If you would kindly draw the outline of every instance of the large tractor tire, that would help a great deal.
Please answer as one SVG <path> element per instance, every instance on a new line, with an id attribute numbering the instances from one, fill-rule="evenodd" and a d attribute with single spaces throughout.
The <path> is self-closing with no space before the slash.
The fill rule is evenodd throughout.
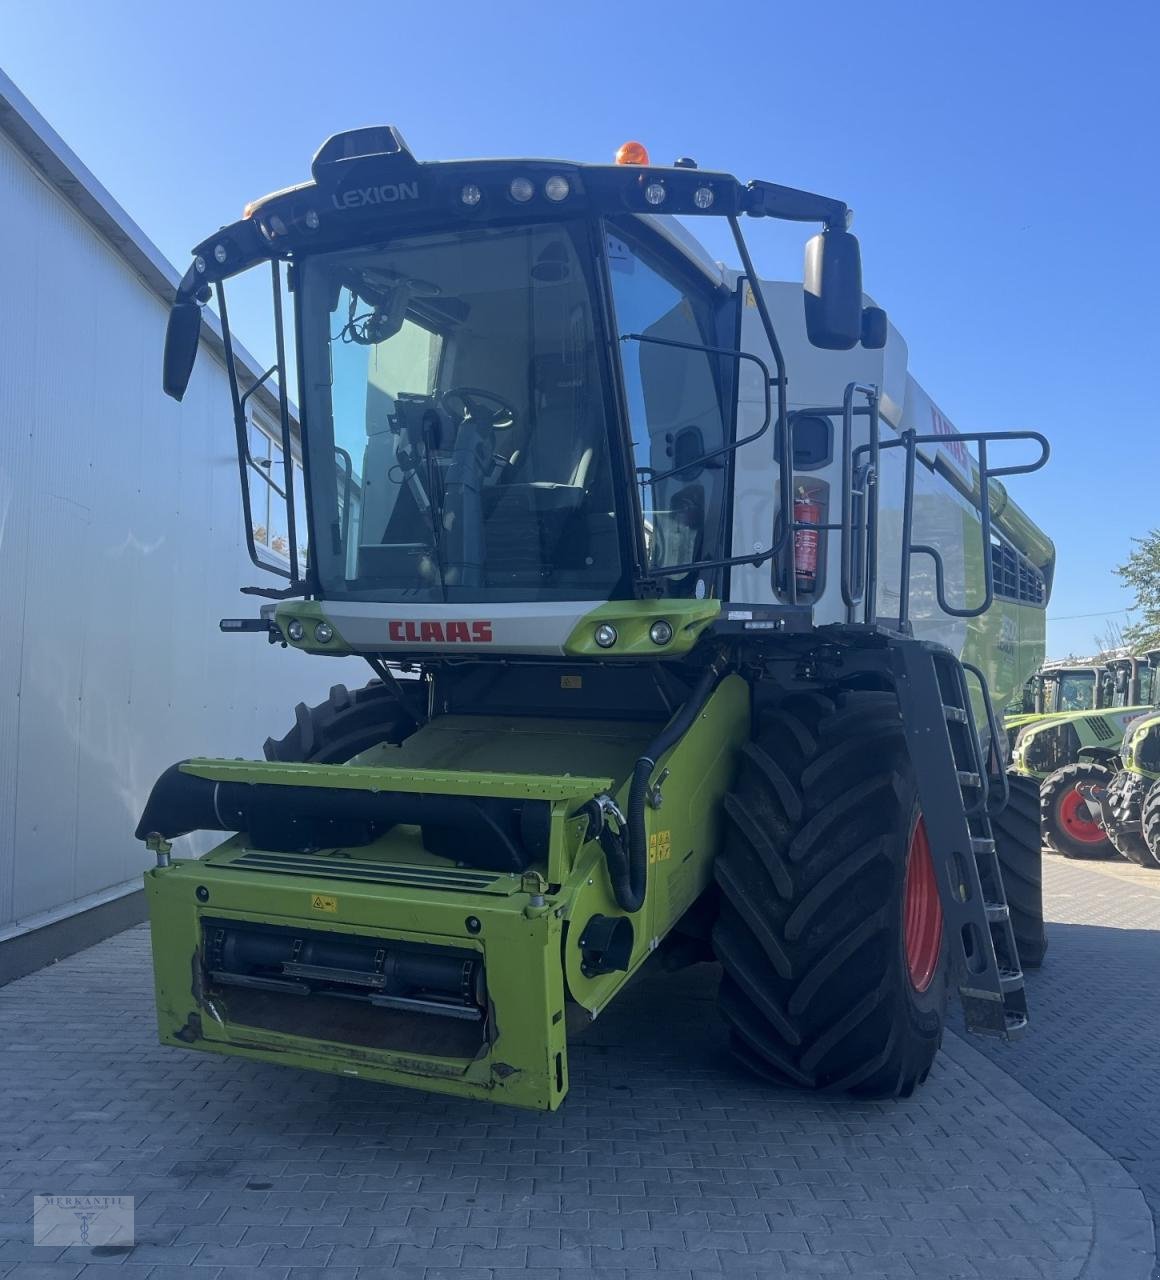
<path id="1" fill-rule="evenodd" d="M 272 761 L 300 763 L 345 763 L 365 750 L 384 742 L 398 744 L 416 728 L 416 720 L 388 686 L 374 679 L 368 685 L 352 692 L 343 685 L 332 686 L 327 701 L 312 707 L 300 702 L 295 709 L 295 725 L 280 739 L 268 738 L 264 746 L 265 759 Z"/>
<path id="2" fill-rule="evenodd" d="M 1111 780 L 1113 771 L 1102 765 L 1086 761 L 1063 767 L 1047 777 L 1041 785 L 1040 794 L 1041 829 L 1043 839 L 1051 848 L 1069 858 L 1095 860 L 1114 857 L 1116 852 L 1106 833 L 1091 816 L 1084 801 L 1075 788 L 1077 783 L 1094 783 L 1106 786 Z"/>
<path id="3" fill-rule="evenodd" d="M 1042 843 L 1040 833 L 1040 797 L 1038 784 L 1034 778 L 1008 773 L 1009 799 L 1007 806 L 992 820 L 993 834 L 1021 965 L 1024 969 L 1037 968 L 1042 964 L 1048 944 L 1044 923 L 1042 889 Z"/>
<path id="4" fill-rule="evenodd" d="M 1108 835 L 1116 851 L 1129 861 L 1145 867 L 1155 866 L 1141 826 L 1143 806 L 1149 787 L 1149 780 L 1133 773 L 1122 770 L 1117 772 L 1108 785 L 1104 811 L 1110 819 Z"/>
<path id="5" fill-rule="evenodd" d="M 1151 860 L 1146 864 L 1154 869 L 1160 869 L 1160 781 L 1156 781 L 1151 785 L 1144 802 L 1142 812 L 1144 840 Z"/>
<path id="6" fill-rule="evenodd" d="M 725 800 L 726 830 L 714 871 L 722 905 L 713 935 L 714 951 L 724 970 L 719 999 L 737 1057 L 750 1068 L 781 1085 L 875 1097 L 907 1096 L 926 1078 L 941 1042 L 948 987 L 948 951 L 932 859 L 921 817 L 896 699 L 890 692 L 840 692 L 832 696 L 792 694 L 764 719 L 756 739 L 746 746 L 736 788 Z"/>

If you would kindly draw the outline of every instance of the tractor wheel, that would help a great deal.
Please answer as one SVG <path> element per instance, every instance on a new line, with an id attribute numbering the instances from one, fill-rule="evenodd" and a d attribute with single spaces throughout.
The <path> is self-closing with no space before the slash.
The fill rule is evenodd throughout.
<path id="1" fill-rule="evenodd" d="M 1105 832 L 1091 816 L 1083 799 L 1075 789 L 1077 783 L 1097 783 L 1106 786 L 1112 777 L 1112 771 L 1105 766 L 1090 761 L 1064 766 L 1047 777 L 1041 785 L 1040 794 L 1041 830 L 1044 842 L 1068 858 L 1090 860 L 1105 859 L 1115 856 L 1115 849 Z"/>
<path id="2" fill-rule="evenodd" d="M 1154 866 L 1141 826 L 1143 804 L 1148 791 L 1150 780 L 1122 769 L 1114 775 L 1107 788 L 1106 812 L 1111 818 L 1108 834 L 1113 846 L 1124 858 L 1141 866 Z"/>
<path id="3" fill-rule="evenodd" d="M 1044 924 L 1042 890 L 1042 844 L 1040 834 L 1039 786 L 1034 778 L 1008 772 L 1009 798 L 1007 806 L 992 821 L 993 833 L 1019 956 L 1023 969 L 1038 968 L 1042 963 L 1048 944 Z"/>
<path id="4" fill-rule="evenodd" d="M 416 720 L 400 702 L 391 689 L 376 679 L 367 685 L 352 692 L 342 684 L 333 686 L 327 701 L 312 707 L 300 702 L 295 709 L 295 725 L 285 736 L 279 739 L 268 738 L 264 746 L 266 760 L 300 763 L 345 763 L 365 750 L 384 742 L 398 744 L 416 728 Z"/>
<path id="5" fill-rule="evenodd" d="M 722 904 L 713 935 L 714 951 L 724 970 L 718 1003 L 730 1029 L 734 1052 L 748 1067 L 782 1085 L 876 1097 L 907 1096 L 925 1079 L 940 1045 L 947 1001 L 948 949 L 932 859 L 894 694 L 877 692 L 839 692 L 832 696 L 792 694 L 765 718 L 756 739 L 746 746 L 735 790 L 725 800 L 726 830 L 714 870 Z"/>
<path id="6" fill-rule="evenodd" d="M 1145 864 L 1155 869 L 1160 869 L 1160 780 L 1152 783 L 1144 802 L 1142 811 L 1144 840 L 1149 854 L 1149 862 Z"/>

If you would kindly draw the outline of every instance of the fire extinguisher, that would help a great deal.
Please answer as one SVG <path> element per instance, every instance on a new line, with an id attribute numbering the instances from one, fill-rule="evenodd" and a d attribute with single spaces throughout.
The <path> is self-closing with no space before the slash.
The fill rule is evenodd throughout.
<path id="1" fill-rule="evenodd" d="M 795 529 L 794 540 L 794 567 L 797 589 L 802 592 L 813 593 L 817 588 L 820 532 L 818 528 Z M 823 516 L 823 508 L 816 495 L 801 485 L 793 502 L 793 516 L 795 524 L 821 525 Z"/>

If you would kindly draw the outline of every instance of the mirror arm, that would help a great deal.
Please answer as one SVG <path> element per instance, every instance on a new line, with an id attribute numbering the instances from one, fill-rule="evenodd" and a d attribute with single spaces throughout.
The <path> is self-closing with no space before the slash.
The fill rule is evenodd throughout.
<path id="1" fill-rule="evenodd" d="M 831 198 L 761 180 L 753 180 L 747 185 L 746 212 L 755 217 L 767 216 L 782 220 L 821 223 L 827 229 L 848 229 L 853 214 L 844 202 Z"/>

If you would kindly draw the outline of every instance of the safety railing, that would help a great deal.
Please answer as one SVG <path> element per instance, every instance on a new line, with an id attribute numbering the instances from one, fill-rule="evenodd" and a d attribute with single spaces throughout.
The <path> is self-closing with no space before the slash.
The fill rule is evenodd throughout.
<path id="1" fill-rule="evenodd" d="M 938 609 L 951 617 L 969 619 L 983 615 L 994 603 L 994 567 L 991 554 L 992 532 L 991 482 L 1001 477 L 1032 473 L 1044 467 L 1050 455 L 1050 444 L 1039 431 L 964 432 L 920 434 L 910 428 L 887 440 L 881 439 L 878 388 L 852 381 L 846 388 L 842 405 L 809 410 L 819 416 L 842 417 L 842 476 L 840 521 L 824 523 L 792 521 L 793 532 L 830 530 L 840 532 L 841 594 L 849 622 L 880 623 L 877 611 L 880 509 L 880 471 L 882 455 L 893 448 L 905 451 L 900 549 L 898 631 L 908 632 L 913 556 L 923 554 L 933 561 Z M 978 495 L 984 588 L 982 601 L 974 605 L 955 606 L 947 597 L 945 565 L 941 551 L 930 543 L 914 541 L 915 499 L 915 472 L 919 445 L 944 446 L 957 443 L 977 447 Z M 989 464 L 988 445 L 1010 441 L 1030 441 L 1039 445 L 1039 455 L 1031 462 L 995 467 Z M 853 424 L 856 416 L 868 418 L 867 442 L 853 446 Z M 854 405 L 857 395 L 866 398 L 865 406 Z"/>

